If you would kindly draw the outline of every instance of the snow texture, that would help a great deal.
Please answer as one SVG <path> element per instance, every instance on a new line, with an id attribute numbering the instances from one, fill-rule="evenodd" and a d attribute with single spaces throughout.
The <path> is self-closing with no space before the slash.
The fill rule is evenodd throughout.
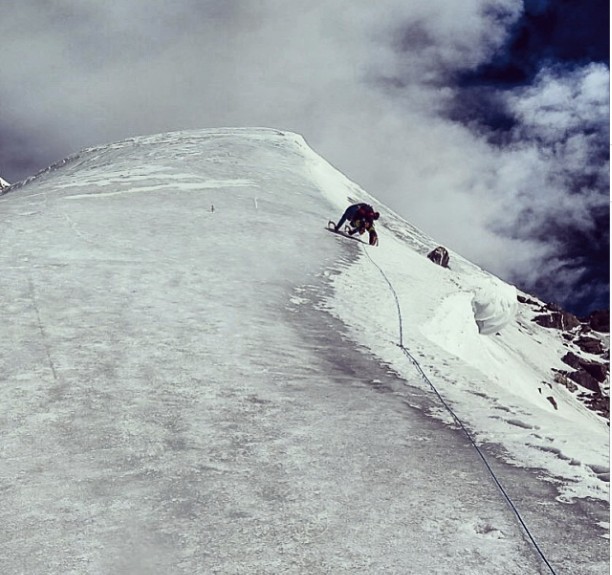
<path id="1" fill-rule="evenodd" d="M 552 366 L 560 368 L 563 343 L 557 333 L 538 327 L 517 303 L 515 289 L 451 251 L 450 270 L 434 265 L 425 255 L 438 245 L 326 163 L 296 134 L 261 128 L 204 130 L 141 137 L 84 151 L 9 189 L 0 199 L 2 365 L 1 406 L 2 572 L 8 574 L 313 574 L 374 573 L 533 574 L 550 572 L 468 439 L 432 387 L 461 420 L 495 472 L 556 573 L 608 574 L 608 509 L 609 455 L 607 423 L 581 406 L 565 388 L 550 386 Z M 325 224 L 355 201 L 371 201 L 381 213 L 378 248 L 324 232 Z"/>

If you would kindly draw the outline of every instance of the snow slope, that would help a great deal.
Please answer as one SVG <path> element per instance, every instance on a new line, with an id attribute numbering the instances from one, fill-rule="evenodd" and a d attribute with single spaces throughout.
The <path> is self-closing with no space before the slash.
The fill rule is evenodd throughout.
<path id="1" fill-rule="evenodd" d="M 560 488 L 563 498 L 584 497 L 608 499 L 609 459 L 608 426 L 602 418 L 589 411 L 561 386 L 550 388 L 551 368 L 567 368 L 560 360 L 566 351 L 560 334 L 531 323 L 530 311 L 518 307 L 516 289 L 452 252 L 450 271 L 433 265 L 423 256 L 437 246 L 435 242 L 385 208 L 383 226 L 384 248 L 367 250 L 367 256 L 335 281 L 336 293 L 330 306 L 340 318 L 351 323 L 355 339 L 393 366 L 399 373 L 408 375 L 414 369 L 397 350 L 392 355 L 389 343 L 399 343 L 398 306 L 402 317 L 403 343 L 415 355 L 431 382 L 439 381 L 445 396 L 454 403 L 482 440 L 503 443 L 510 460 L 520 464 L 543 468 L 561 480 Z M 358 188 L 311 152 L 315 176 L 325 194 L 340 212 L 349 200 L 377 203 L 375 199 Z M 365 283 L 376 286 L 376 306 L 367 290 L 355 290 L 355 286 Z M 450 369 L 441 370 L 441 364 L 448 364 Z M 385 283 L 391 283 L 391 290 L 385 289 Z M 556 408 L 548 398 L 555 398 Z"/>
<path id="2" fill-rule="evenodd" d="M 550 572 L 436 390 L 478 443 L 558 573 L 607 573 L 608 433 L 606 422 L 583 407 L 565 388 L 548 386 L 552 367 L 560 367 L 561 338 L 531 322 L 513 288 L 451 251 L 451 270 L 436 267 L 424 256 L 437 244 L 328 165 L 295 134 L 265 129 L 222 129 L 164 134 L 88 149 L 13 187 L 0 198 L 2 276 L 1 405 L 3 524 L 7 526 L 0 538 L 8 573 L 533 573 Z M 327 233 L 323 227 L 354 201 L 370 201 L 381 210 L 378 248 Z"/>

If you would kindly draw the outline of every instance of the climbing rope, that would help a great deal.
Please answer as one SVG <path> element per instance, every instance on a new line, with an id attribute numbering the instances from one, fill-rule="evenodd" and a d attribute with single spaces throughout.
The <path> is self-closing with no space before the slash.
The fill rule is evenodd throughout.
<path id="1" fill-rule="evenodd" d="M 508 505 L 518 520 L 537 552 L 552 574 L 557 575 L 555 571 L 538 544 L 514 503 L 488 462 L 484 454 L 466 427 L 450 406 L 445 400 L 432 382 L 425 373 L 417 361 L 404 344 L 403 329 L 403 322 L 400 303 L 397 293 L 388 277 L 383 270 L 372 258 L 368 252 L 364 247 L 364 252 L 372 264 L 376 267 L 387 284 L 394 298 L 396 306 L 399 325 L 399 343 L 397 344 L 407 358 L 414 366 L 422 378 L 429 386 L 456 423 L 460 427 L 479 456 L 502 495 Z"/>

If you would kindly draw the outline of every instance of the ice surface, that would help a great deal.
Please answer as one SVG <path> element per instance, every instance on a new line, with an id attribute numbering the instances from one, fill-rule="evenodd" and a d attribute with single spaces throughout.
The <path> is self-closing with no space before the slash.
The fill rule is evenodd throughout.
<path id="1" fill-rule="evenodd" d="M 396 573 L 519 574 L 548 572 L 469 443 L 398 345 L 401 341 L 477 439 L 559 574 L 608 573 L 607 507 L 609 471 L 607 426 L 562 389 L 542 389 L 552 366 L 558 366 L 562 341 L 529 321 L 516 306 L 515 289 L 451 252 L 451 269 L 436 267 L 425 256 L 436 244 L 330 166 L 294 134 L 265 129 L 223 129 L 154 135 L 82 151 L 0 196 L 1 387 L 2 505 L 0 512 L 3 573 L 53 574 L 112 573 L 300 573 Z M 325 232 L 324 227 L 353 201 L 372 201 L 382 213 L 376 249 Z M 560 408 L 555 410 L 545 396 L 553 394 Z"/>

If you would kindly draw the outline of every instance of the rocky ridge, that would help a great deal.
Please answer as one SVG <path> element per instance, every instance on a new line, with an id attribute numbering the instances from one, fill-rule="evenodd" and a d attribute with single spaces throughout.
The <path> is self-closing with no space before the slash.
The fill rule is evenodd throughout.
<path id="1" fill-rule="evenodd" d="M 610 364 L 609 309 L 593 311 L 588 317 L 580 318 L 553 303 L 544 303 L 526 295 L 518 295 L 518 301 L 530 311 L 531 321 L 545 329 L 558 332 L 562 347 L 558 348 L 563 351 L 559 359 L 568 368 L 551 368 L 551 381 L 544 381 L 543 384 L 551 388 L 555 385 L 562 385 L 577 397 L 588 408 L 609 421 L 610 413 L 609 382 Z M 549 401 L 556 407 L 554 398 L 548 397 Z"/>

